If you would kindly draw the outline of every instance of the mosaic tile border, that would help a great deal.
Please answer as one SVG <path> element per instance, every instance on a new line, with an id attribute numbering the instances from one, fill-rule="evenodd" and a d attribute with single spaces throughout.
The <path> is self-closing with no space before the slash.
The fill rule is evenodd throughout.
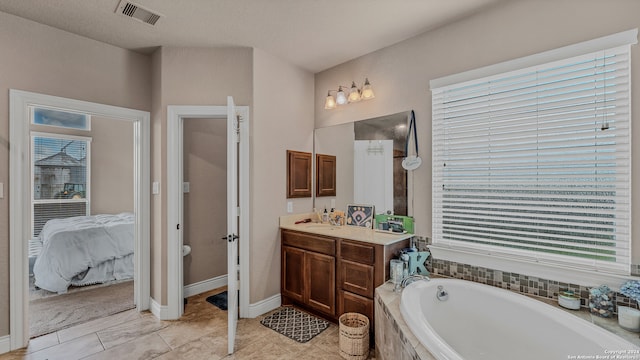
<path id="1" fill-rule="evenodd" d="M 558 293 L 567 290 L 571 290 L 576 294 L 580 295 L 580 306 L 588 309 L 589 305 L 589 287 L 577 284 L 556 281 L 512 272 L 508 272 L 465 264 L 444 260 L 430 258 L 427 261 L 427 268 L 432 274 L 476 282 L 509 290 L 522 294 L 536 296 L 557 301 Z M 615 293 L 615 301 L 616 307 L 613 312 L 617 313 L 617 306 L 626 306 L 634 308 L 638 308 L 638 303 L 619 293 Z M 640 264 L 632 265 L 632 276 L 640 276 Z"/>

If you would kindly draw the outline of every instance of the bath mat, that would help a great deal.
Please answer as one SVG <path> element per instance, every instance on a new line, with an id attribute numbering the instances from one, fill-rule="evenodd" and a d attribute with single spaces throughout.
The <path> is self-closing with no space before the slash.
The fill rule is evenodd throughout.
<path id="1" fill-rule="evenodd" d="M 218 294 L 213 295 L 206 298 L 206 301 L 219 308 L 222 310 L 226 311 L 227 309 L 227 291 L 225 291 Z"/>
<path id="2" fill-rule="evenodd" d="M 330 326 L 328 322 L 303 312 L 291 307 L 284 307 L 283 309 L 264 318 L 260 323 L 265 326 L 298 342 L 303 343 L 307 342 Z"/>

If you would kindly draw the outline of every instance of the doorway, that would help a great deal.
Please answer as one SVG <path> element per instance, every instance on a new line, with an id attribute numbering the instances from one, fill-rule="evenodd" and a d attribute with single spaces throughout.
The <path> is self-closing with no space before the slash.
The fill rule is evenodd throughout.
<path id="1" fill-rule="evenodd" d="M 226 118 L 183 118 L 183 219 L 182 228 L 183 244 L 187 249 L 183 258 L 184 298 L 210 290 L 222 287 L 227 285 L 227 242 L 220 238 L 226 233 L 227 221 L 227 125 Z"/>
<path id="2" fill-rule="evenodd" d="M 133 153 L 133 175 L 134 245 L 134 302 L 138 311 L 149 309 L 150 300 L 150 275 L 149 202 L 150 116 L 148 112 L 16 90 L 10 89 L 10 140 L 12 144 L 10 151 L 10 213 L 17 215 L 10 218 L 10 256 L 12 260 L 10 266 L 10 346 L 12 350 L 26 346 L 29 338 L 28 323 L 29 298 L 28 243 L 32 237 L 31 214 L 31 194 L 33 190 L 29 153 L 30 141 L 30 112 L 34 105 L 54 109 L 68 109 L 98 117 L 128 121 L 133 127 L 134 148 Z"/>
<path id="3" fill-rule="evenodd" d="M 133 126 L 131 122 L 63 110 L 32 107 L 30 164 L 31 170 L 31 227 L 29 247 L 29 337 L 34 338 L 78 324 L 134 308 L 134 219 L 134 145 Z"/>
<path id="4" fill-rule="evenodd" d="M 168 253 L 167 263 L 168 283 L 168 303 L 166 308 L 160 309 L 156 315 L 162 320 L 179 319 L 184 310 L 184 289 L 183 240 L 179 225 L 184 224 L 182 202 L 184 194 L 183 161 L 183 124 L 186 119 L 226 119 L 228 115 L 228 106 L 168 106 L 167 113 L 167 176 L 167 215 Z M 240 120 L 237 124 L 237 134 L 240 140 L 238 147 L 238 170 L 239 218 L 238 223 L 240 236 L 239 245 L 238 267 L 239 277 L 239 317 L 248 317 L 249 311 L 249 265 L 248 261 L 249 253 L 249 121 L 249 108 L 245 106 L 235 106 L 236 112 Z M 216 235 L 220 232 L 220 238 L 225 233 L 225 228 L 221 231 L 211 230 Z"/>

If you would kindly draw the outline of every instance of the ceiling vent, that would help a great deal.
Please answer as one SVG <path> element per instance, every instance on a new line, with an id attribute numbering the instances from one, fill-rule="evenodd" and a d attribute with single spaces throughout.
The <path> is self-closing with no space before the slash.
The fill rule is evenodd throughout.
<path id="1" fill-rule="evenodd" d="M 156 13 L 144 8 L 139 5 L 126 0 L 121 0 L 116 10 L 116 13 L 129 17 L 150 25 L 155 25 L 157 22 L 163 15 Z"/>

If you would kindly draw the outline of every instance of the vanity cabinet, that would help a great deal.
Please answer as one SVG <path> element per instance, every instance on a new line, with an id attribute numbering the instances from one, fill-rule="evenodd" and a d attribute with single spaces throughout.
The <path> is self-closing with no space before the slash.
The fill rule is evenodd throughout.
<path id="1" fill-rule="evenodd" d="M 408 247 L 409 239 L 402 240 L 388 244 L 374 244 L 361 241 L 308 233 L 286 229 L 282 229 L 282 251 L 281 292 L 283 304 L 295 304 L 306 310 L 319 314 L 333 321 L 337 321 L 340 315 L 347 312 L 355 312 L 363 314 L 369 318 L 371 332 L 374 328 L 374 290 L 389 278 L 389 261 L 403 248 Z"/>
<path id="2" fill-rule="evenodd" d="M 281 291 L 284 305 L 293 302 L 332 318 L 336 316 L 336 301 L 335 284 L 336 278 L 335 239 L 303 233 L 283 231 L 281 254 L 282 258 L 281 283 Z"/>

